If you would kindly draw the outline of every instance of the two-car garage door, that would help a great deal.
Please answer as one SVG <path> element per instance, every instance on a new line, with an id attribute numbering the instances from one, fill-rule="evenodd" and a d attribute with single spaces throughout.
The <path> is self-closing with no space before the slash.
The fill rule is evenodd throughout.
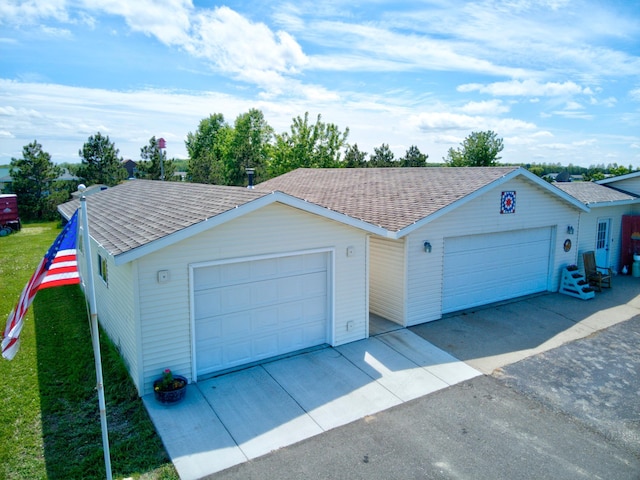
<path id="1" fill-rule="evenodd" d="M 317 345 L 327 343 L 329 332 L 329 252 L 310 253 L 282 256 L 201 266 L 193 269 L 193 297 L 196 363 L 197 375 L 200 376 Z"/>
<path id="2" fill-rule="evenodd" d="M 443 313 L 450 312 L 547 290 L 548 284 L 552 232 L 550 228 L 538 228 L 517 231 L 449 238 L 445 239 L 445 247 L 443 282 Z"/>

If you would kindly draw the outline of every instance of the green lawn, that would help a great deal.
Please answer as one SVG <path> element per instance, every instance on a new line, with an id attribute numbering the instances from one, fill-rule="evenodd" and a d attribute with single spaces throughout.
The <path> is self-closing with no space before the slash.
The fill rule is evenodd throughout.
<path id="1" fill-rule="evenodd" d="M 0 360 L 0 479 L 74 479 L 105 478 L 104 464 L 95 371 L 87 311 L 83 295 L 78 285 L 46 289 L 39 292 L 26 317 L 19 351 L 13 361 Z M 141 401 L 114 346 L 101 331 L 101 347 L 113 478 L 177 479 L 178 475 L 170 462 Z M 20 232 L 0 239 L 0 322 L 3 330 L 8 316 L 39 261 L 60 231 L 56 222 L 25 224 Z"/>

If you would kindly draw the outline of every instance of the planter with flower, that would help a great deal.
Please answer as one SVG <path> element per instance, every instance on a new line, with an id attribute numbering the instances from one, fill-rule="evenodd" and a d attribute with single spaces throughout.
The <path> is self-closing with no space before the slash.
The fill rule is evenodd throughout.
<path id="1" fill-rule="evenodd" d="M 165 369 L 161 378 L 155 380 L 153 384 L 154 394 L 157 401 L 163 404 L 174 404 L 180 402 L 184 397 L 186 393 L 186 389 L 188 382 L 186 378 L 180 375 L 174 375 L 170 369 Z"/>

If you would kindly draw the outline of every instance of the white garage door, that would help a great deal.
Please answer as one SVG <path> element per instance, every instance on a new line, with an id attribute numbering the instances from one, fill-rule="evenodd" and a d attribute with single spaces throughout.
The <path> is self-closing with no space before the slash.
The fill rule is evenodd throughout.
<path id="1" fill-rule="evenodd" d="M 551 228 L 541 228 L 509 232 L 449 238 L 445 240 L 445 249 L 443 283 L 443 312 L 450 312 L 547 290 L 550 260 Z"/>
<path id="2" fill-rule="evenodd" d="M 195 268 L 193 273 L 194 281 L 194 302 L 196 367 L 198 376 L 249 363 L 327 342 L 329 329 L 328 322 L 328 253 L 322 252 L 222 264 Z"/>

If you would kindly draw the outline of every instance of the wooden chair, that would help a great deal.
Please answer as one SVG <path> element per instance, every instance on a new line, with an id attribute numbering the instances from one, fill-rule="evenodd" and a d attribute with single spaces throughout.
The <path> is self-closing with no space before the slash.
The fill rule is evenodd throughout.
<path id="1" fill-rule="evenodd" d="M 601 292 L 603 287 L 607 288 L 611 288 L 612 269 L 605 267 L 596 266 L 594 251 L 590 251 L 583 253 L 583 258 L 585 274 L 586 278 L 590 285 L 596 288 Z"/>

